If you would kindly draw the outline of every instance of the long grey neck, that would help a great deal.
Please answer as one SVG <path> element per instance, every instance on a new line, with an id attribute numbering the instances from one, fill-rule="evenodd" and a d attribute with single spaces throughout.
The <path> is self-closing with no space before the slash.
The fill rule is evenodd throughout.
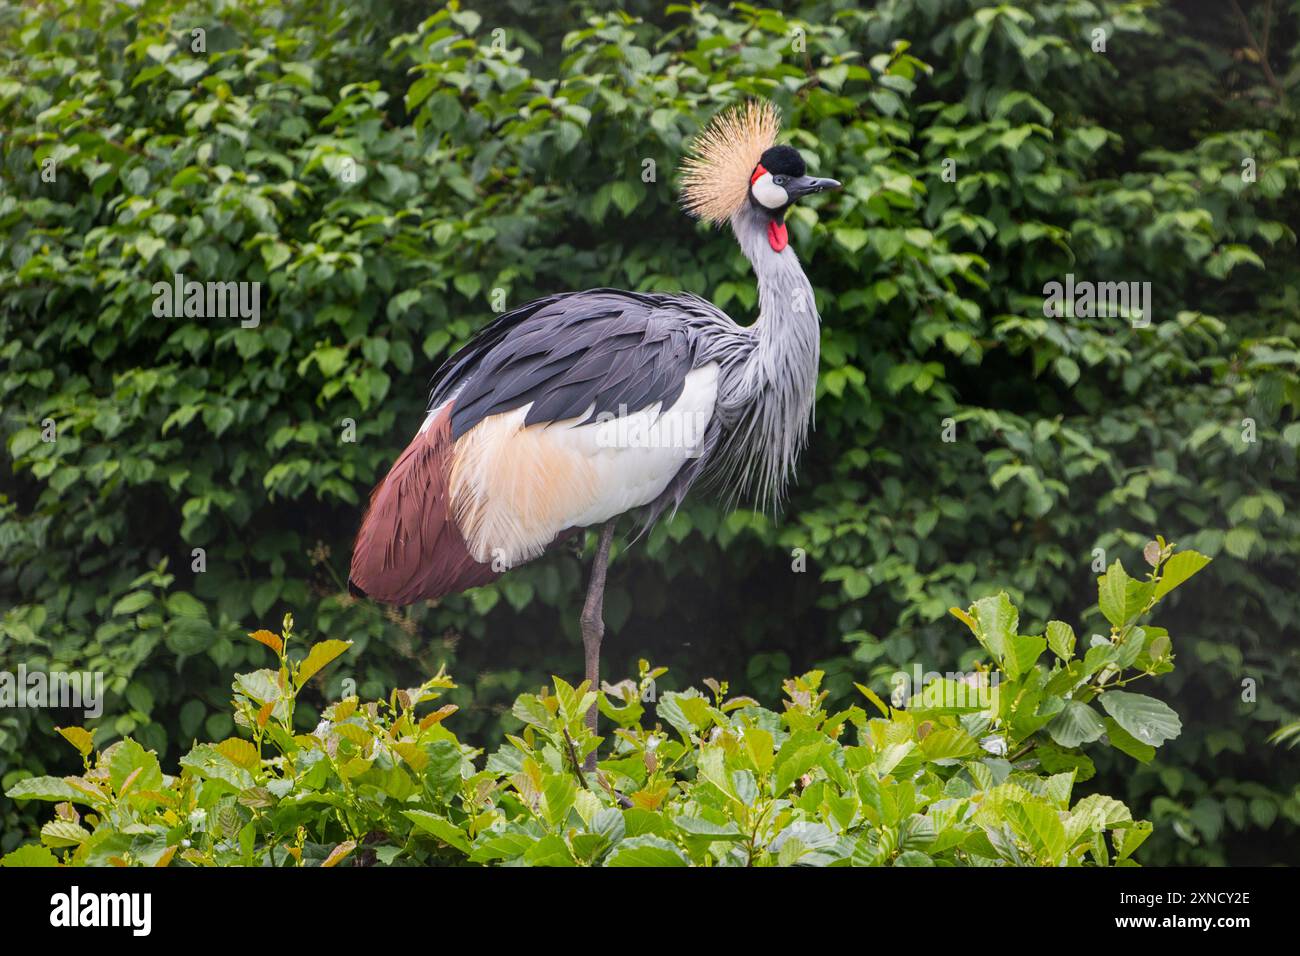
<path id="1" fill-rule="evenodd" d="M 769 216 L 747 204 L 731 220 L 733 232 L 756 275 L 759 294 L 759 317 L 748 330 L 756 345 L 739 373 L 735 397 L 746 408 L 735 432 L 736 446 L 728 449 L 738 466 L 742 491 L 755 493 L 762 507 L 779 507 L 800 452 L 806 443 L 814 401 L 819 361 L 820 326 L 812 289 L 791 246 L 777 252 L 771 246 L 768 234 Z"/>

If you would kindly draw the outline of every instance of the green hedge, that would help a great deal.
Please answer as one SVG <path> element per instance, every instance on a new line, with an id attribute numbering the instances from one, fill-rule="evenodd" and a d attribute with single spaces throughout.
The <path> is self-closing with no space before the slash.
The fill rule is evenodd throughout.
<path id="1" fill-rule="evenodd" d="M 1276 862 L 1300 821 L 1295 762 L 1262 741 L 1300 710 L 1297 616 L 1300 275 L 1297 259 L 1296 11 L 1246 6 L 1249 38 L 1230 5 L 1059 0 L 986 7 L 972 0 L 888 0 L 872 8 L 808 1 L 782 11 L 723 6 L 468 4 L 297 2 L 54 3 L 0 9 L 0 424 L 8 454 L 0 457 L 0 667 L 95 669 L 109 674 L 109 712 L 92 726 L 100 748 L 127 734 L 172 761 L 198 740 L 230 736 L 227 675 L 256 659 L 242 634 L 289 607 L 312 633 L 354 643 L 309 709 L 354 693 L 374 699 L 446 667 L 457 674 L 458 733 L 480 743 L 519 728 L 509 703 L 553 674 L 577 674 L 582 561 L 561 552 L 468 595 L 397 613 L 349 600 L 342 585 L 362 501 L 421 419 L 427 374 L 499 307 L 558 290 L 606 285 L 700 292 L 743 319 L 756 305 L 748 268 L 728 237 L 694 225 L 676 209 L 673 170 L 687 138 L 718 108 L 752 94 L 774 98 L 814 171 L 844 180 L 847 189 L 792 216 L 791 241 L 809 267 L 824 323 L 816 431 L 794 497 L 781 520 L 696 501 L 614 561 L 607 603 L 606 672 L 626 676 L 647 656 L 690 685 L 711 674 L 762 700 L 776 700 L 786 675 L 818 668 L 833 705 L 850 701 L 855 680 L 884 693 L 898 668 L 950 669 L 972 659 L 946 619 L 947 607 L 1006 589 L 1033 634 L 1055 613 L 1103 627 L 1083 585 L 1121 550 L 1140 548 L 1156 529 L 1218 560 L 1166 618 L 1181 665 L 1165 684 L 1187 727 L 1151 764 L 1100 758 L 1096 785 L 1155 823 L 1145 862 Z M 180 271 L 189 279 L 262 282 L 262 323 L 155 318 L 152 286 Z M 1153 322 L 1143 329 L 1110 317 L 1045 319 L 1043 285 L 1065 277 L 1152 282 Z M 76 769 L 53 729 L 67 714 L 0 710 L 0 784 Z M 0 799 L 0 850 L 36 826 L 30 807 Z M 1270 71 L 1247 53 L 1268 35 Z"/>
<path id="2" fill-rule="evenodd" d="M 156 755 L 128 737 L 96 753 L 92 733 L 79 726 L 58 729 L 84 761 L 82 774 L 25 778 L 5 793 L 12 799 L 56 804 L 39 840 L 0 857 L 0 866 L 279 866 L 495 864 L 538 866 L 1132 866 L 1154 828 L 1112 795 L 1074 792 L 1096 772 L 1089 752 L 1113 749 L 1145 762 L 1182 730 L 1179 715 L 1157 698 L 1125 688 L 1174 670 L 1168 631 L 1148 622 L 1156 605 L 1210 562 L 1203 554 L 1174 550 L 1160 538 L 1143 553 L 1152 571 L 1134 579 L 1118 560 L 1097 581 L 1098 599 L 1111 631 L 1083 646 L 1069 623 L 1053 619 L 1042 635 L 1020 635 L 1018 611 L 1004 592 L 952 611 L 978 642 L 979 670 L 912 684 L 903 707 L 891 707 L 867 687 L 857 687 L 870 704 L 829 711 L 820 670 L 785 681 L 780 713 L 713 680 L 701 691 L 657 693 L 664 670 L 641 661 L 637 677 L 603 691 L 553 678 L 554 689 L 518 697 L 511 712 L 523 727 L 485 756 L 451 732 L 456 705 L 432 707 L 455 684 L 445 672 L 374 702 L 346 696 L 309 729 L 296 714 L 299 694 L 351 645 L 335 638 L 317 642 L 300 654 L 291 614 L 278 635 L 262 628 L 248 636 L 275 653 L 274 667 L 236 675 L 231 691 L 239 736 L 197 745 L 166 775 Z M 595 737 L 585 718 L 594 707 L 605 717 L 604 737 Z"/>

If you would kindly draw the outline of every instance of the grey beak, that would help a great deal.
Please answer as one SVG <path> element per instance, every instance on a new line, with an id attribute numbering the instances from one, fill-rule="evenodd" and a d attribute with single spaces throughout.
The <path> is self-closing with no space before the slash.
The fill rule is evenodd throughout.
<path id="1" fill-rule="evenodd" d="M 841 188 L 842 184 L 834 179 L 803 176 L 788 181 L 784 187 L 789 198 L 793 200 L 805 195 Z"/>

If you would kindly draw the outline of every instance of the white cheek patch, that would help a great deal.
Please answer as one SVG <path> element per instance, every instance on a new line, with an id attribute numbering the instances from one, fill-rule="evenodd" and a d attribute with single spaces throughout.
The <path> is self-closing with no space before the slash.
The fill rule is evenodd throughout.
<path id="1" fill-rule="evenodd" d="M 755 198 L 765 207 L 771 209 L 777 209 L 783 207 L 790 201 L 785 189 L 775 183 L 771 173 L 765 172 L 751 184 L 751 191 Z"/>

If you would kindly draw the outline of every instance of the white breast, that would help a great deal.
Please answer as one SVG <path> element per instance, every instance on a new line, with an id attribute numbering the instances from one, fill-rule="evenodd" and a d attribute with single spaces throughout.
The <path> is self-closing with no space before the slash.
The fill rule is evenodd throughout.
<path id="1" fill-rule="evenodd" d="M 458 439 L 453 458 L 451 487 L 454 510 L 471 554 L 479 561 L 497 561 L 509 567 L 537 556 L 562 530 L 595 525 L 658 498 L 687 461 L 700 455 L 716 402 L 719 366 L 715 362 L 687 373 L 679 399 L 665 410 L 658 403 L 633 414 L 612 414 L 583 425 L 591 410 L 576 419 L 524 427 L 530 405 L 485 419 Z"/>

